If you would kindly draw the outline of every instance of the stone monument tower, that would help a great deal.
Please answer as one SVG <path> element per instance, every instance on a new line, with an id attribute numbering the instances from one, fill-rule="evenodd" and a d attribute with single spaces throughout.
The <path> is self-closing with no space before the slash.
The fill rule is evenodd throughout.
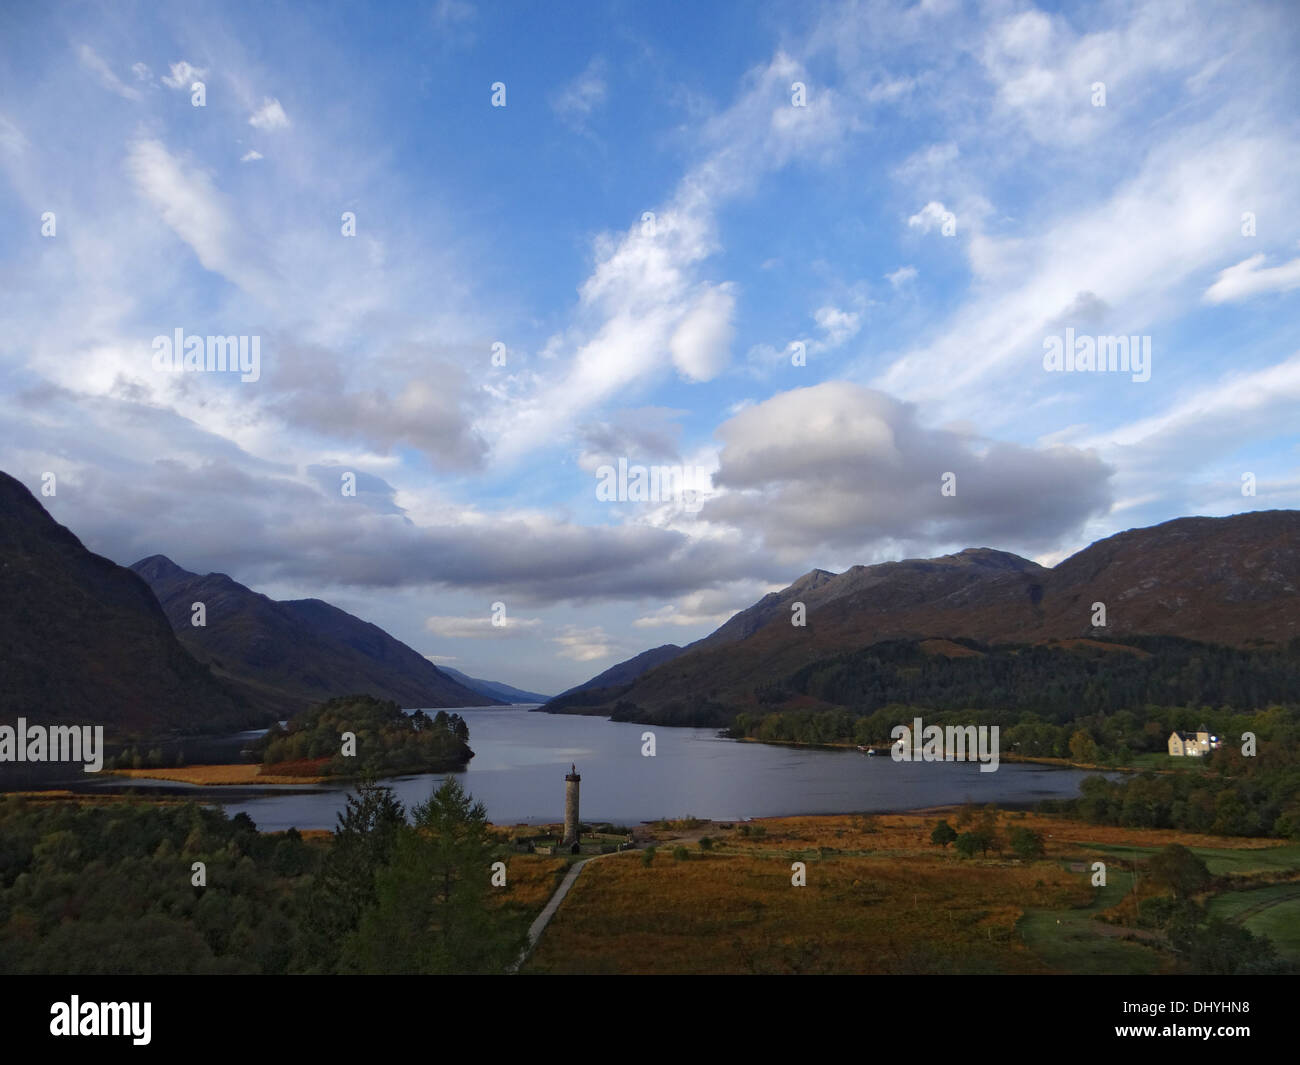
<path id="1" fill-rule="evenodd" d="M 566 783 L 565 792 L 565 825 L 562 846 L 569 846 L 578 842 L 579 836 L 579 790 L 581 777 L 576 771 L 576 765 L 571 765 L 571 772 L 565 778 Z"/>

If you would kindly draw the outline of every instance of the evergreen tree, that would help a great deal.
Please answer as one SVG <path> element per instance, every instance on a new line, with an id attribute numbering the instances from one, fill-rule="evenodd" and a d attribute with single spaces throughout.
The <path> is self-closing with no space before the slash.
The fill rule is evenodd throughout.
<path id="1" fill-rule="evenodd" d="M 502 930 L 489 906 L 491 868 L 496 847 L 489 833 L 485 807 L 474 801 L 454 778 L 449 778 L 427 802 L 414 808 L 414 825 L 401 828 L 391 863 L 378 874 L 376 903 L 366 911 L 344 950 L 344 969 L 369 973 L 485 973 L 502 971 L 524 946 L 521 938 Z"/>
<path id="2" fill-rule="evenodd" d="M 401 832 L 405 827 L 405 810 L 388 787 L 366 780 L 361 783 L 356 794 L 348 796 L 345 811 L 339 814 L 331 848 L 312 887 L 304 923 L 303 964 L 308 971 L 334 972 L 343 940 L 355 930 L 363 913 L 376 900 L 376 875 L 391 860 Z"/>

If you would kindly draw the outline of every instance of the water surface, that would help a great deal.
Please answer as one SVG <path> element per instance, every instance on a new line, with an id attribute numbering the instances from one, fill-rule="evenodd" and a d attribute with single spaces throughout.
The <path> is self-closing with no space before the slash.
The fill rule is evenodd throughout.
<path id="1" fill-rule="evenodd" d="M 559 822 L 563 819 L 564 777 L 574 763 L 581 775 L 582 820 L 626 824 L 687 815 L 724 820 L 781 815 L 895 811 L 967 802 L 1007 804 L 1076 796 L 1085 771 L 1002 763 L 996 772 L 980 773 L 976 763 L 895 763 L 887 756 L 869 757 L 859 752 L 782 747 L 720 738 L 714 729 L 669 728 L 612 722 L 604 718 L 543 714 L 520 709 L 458 709 L 470 726 L 470 744 L 476 754 L 465 771 L 455 774 L 474 798 L 484 802 L 491 820 L 499 824 Z M 348 790 L 344 787 L 297 791 L 225 803 L 228 814 L 246 812 L 264 830 L 333 828 Z M 426 799 L 446 775 L 423 775 L 388 781 L 407 808 Z M 655 734 L 656 756 L 641 756 L 645 731 Z"/>

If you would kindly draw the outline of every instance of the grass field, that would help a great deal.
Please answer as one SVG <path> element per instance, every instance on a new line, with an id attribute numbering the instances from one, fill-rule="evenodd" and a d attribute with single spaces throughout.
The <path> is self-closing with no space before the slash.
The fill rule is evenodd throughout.
<path id="1" fill-rule="evenodd" d="M 1127 865 L 1174 841 L 1188 845 L 1224 872 L 1276 875 L 1280 870 L 1300 870 L 1300 847 L 1263 840 L 1228 839 L 1167 831 L 1107 828 L 1033 814 L 1001 814 L 999 828 L 1026 826 L 1042 834 L 1048 851 L 1042 860 L 1019 861 L 1007 855 L 965 860 L 928 842 L 937 814 L 781 818 L 741 825 L 656 828 L 657 854 L 649 867 L 636 852 L 606 858 L 585 868 L 523 971 L 537 973 L 1067 973 L 1134 974 L 1171 971 L 1172 962 L 1153 934 L 1096 918 L 1125 901 L 1134 884 Z M 1247 918 L 1252 931 L 1300 931 L 1293 900 L 1268 896 L 1270 904 Z M 1091 862 L 1108 863 L 1106 887 L 1091 887 Z M 791 885 L 793 862 L 806 864 L 806 887 Z M 674 860 L 676 848 L 684 846 L 688 860 Z M 710 850 L 700 848 L 701 834 L 713 841 Z M 943 813 L 956 826 L 957 810 Z"/>
<path id="2" fill-rule="evenodd" d="M 308 784 L 321 782 L 325 778 L 318 776 L 311 776 L 264 773 L 262 764 L 231 764 L 227 765 L 199 765 L 175 768 L 121 769 L 106 771 L 119 776 L 172 781 L 196 785 L 212 785 Z"/>
<path id="3" fill-rule="evenodd" d="M 1300 843 L 1260 848 L 1224 847 L 1225 840 L 1216 840 L 1217 846 L 1206 847 L 1201 841 L 1206 837 L 1189 836 L 1185 839 L 1172 842 L 1181 842 L 1204 860 L 1210 872 L 1215 875 L 1235 874 L 1243 875 L 1300 869 Z M 1092 848 L 1101 854 L 1127 860 L 1148 858 L 1160 848 L 1152 846 L 1132 846 L 1098 843 Z"/>
<path id="4" fill-rule="evenodd" d="M 1300 961 L 1300 882 L 1290 882 L 1255 889 L 1229 892 L 1218 896 L 1210 901 L 1210 914 L 1243 924 L 1252 933 L 1265 936 L 1272 940 L 1280 955 L 1291 960 Z"/>

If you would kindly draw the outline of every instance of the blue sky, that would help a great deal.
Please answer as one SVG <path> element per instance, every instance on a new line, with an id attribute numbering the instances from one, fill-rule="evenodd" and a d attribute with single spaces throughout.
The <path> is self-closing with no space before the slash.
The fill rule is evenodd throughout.
<path id="1" fill-rule="evenodd" d="M 1300 21 L 1292 5 L 947 3 L 497 5 L 445 0 L 355 10 L 347 5 L 7 5 L 0 22 L 0 466 L 34 488 L 54 472 L 57 494 L 42 501 L 91 548 L 124 563 L 158 552 L 197 572 L 220 571 L 276 597 L 320 596 L 381 625 L 438 662 L 526 687 L 557 691 L 652 645 L 687 642 L 800 573 L 987 545 L 1053 563 L 1103 535 L 1180 516 L 1296 506 L 1300 356 L 1295 325 L 1300 294 Z M 260 336 L 259 378 L 155 370 L 151 343 L 180 327 L 191 336 Z M 1150 338 L 1150 374 L 1045 370 L 1045 343 L 1073 334 Z M 597 499 L 598 471 L 619 461 L 702 471 L 699 494 L 648 502 Z"/>

